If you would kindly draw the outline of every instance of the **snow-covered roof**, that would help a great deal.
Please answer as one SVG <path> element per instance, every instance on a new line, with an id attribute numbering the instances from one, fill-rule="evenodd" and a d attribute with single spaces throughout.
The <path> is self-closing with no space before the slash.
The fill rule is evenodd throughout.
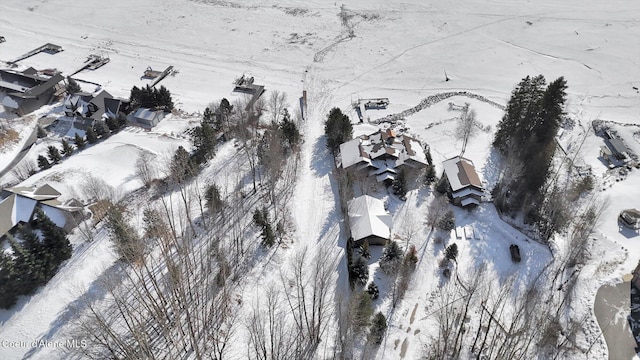
<path id="1" fill-rule="evenodd" d="M 341 163 L 343 168 L 348 168 L 356 164 L 363 162 L 371 163 L 371 165 L 379 170 L 374 172 L 375 176 L 383 172 L 388 171 L 389 167 L 397 168 L 409 160 L 413 160 L 412 167 L 415 167 L 415 163 L 427 165 L 426 155 L 419 141 L 407 135 L 399 135 L 391 129 L 386 130 L 380 130 L 368 135 L 363 135 L 340 145 Z"/>
<path id="2" fill-rule="evenodd" d="M 77 201 L 72 200 L 66 205 L 57 199 L 62 194 L 48 184 L 38 187 L 14 187 L 5 189 L 5 198 L 0 201 L 0 237 L 2 237 L 21 222 L 28 222 L 32 217 L 35 209 L 39 204 L 47 216 L 59 226 L 62 227 L 66 224 L 66 212 L 74 212 L 83 208 Z"/>
<path id="3" fill-rule="evenodd" d="M 360 139 L 356 138 L 344 143 L 340 145 L 340 151 L 342 166 L 343 168 L 347 168 L 364 160 L 368 160 L 367 158 L 362 156 L 360 149 Z"/>
<path id="4" fill-rule="evenodd" d="M 37 201 L 32 199 L 13 194 L 0 202 L 0 237 L 4 235 L 21 222 L 28 222 L 33 214 Z"/>
<path id="5" fill-rule="evenodd" d="M 455 198 L 461 198 L 470 195 L 484 196 L 483 192 L 471 187 L 467 187 L 460 190 L 456 192 L 453 192 L 452 196 Z"/>
<path id="6" fill-rule="evenodd" d="M 372 197 L 368 195 L 364 195 L 353 199 L 348 202 L 348 211 L 352 236 L 355 241 L 371 236 L 375 236 L 386 239 L 390 238 L 390 229 L 392 225 L 392 216 L 385 211 L 383 201 Z"/>
<path id="7" fill-rule="evenodd" d="M 470 197 L 469 197 L 462 200 L 461 199 L 461 204 L 462 206 L 466 206 L 470 204 L 472 204 L 479 205 L 480 203 L 477 199 Z"/>
<path id="8" fill-rule="evenodd" d="M 451 186 L 452 191 L 455 192 L 469 186 L 474 186 L 478 188 L 482 188 L 482 184 L 471 160 L 459 156 L 443 161 L 444 170 Z"/>
<path id="9" fill-rule="evenodd" d="M 139 119 L 143 119 L 148 120 L 150 121 L 155 119 L 161 111 L 153 111 L 147 108 L 140 108 L 135 112 L 134 116 Z"/>

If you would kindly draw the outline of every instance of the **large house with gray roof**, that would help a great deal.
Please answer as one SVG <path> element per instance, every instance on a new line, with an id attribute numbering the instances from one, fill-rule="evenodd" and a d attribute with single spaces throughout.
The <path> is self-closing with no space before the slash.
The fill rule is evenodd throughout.
<path id="1" fill-rule="evenodd" d="M 7 110 L 22 116 L 50 103 L 56 93 L 56 87 L 64 78 L 61 74 L 57 72 L 50 76 L 44 76 L 35 71 L 32 67 L 22 72 L 18 72 L 4 69 L 0 69 L 0 104 Z"/>
<path id="2" fill-rule="evenodd" d="M 399 134 L 388 128 L 371 134 L 361 136 L 340 145 L 341 167 L 345 169 L 354 169 L 365 172 L 370 176 L 374 176 L 378 182 L 393 181 L 402 167 L 413 168 L 422 168 L 427 166 L 426 156 L 421 144 L 418 140 L 405 134 Z"/>
<path id="3" fill-rule="evenodd" d="M 58 199 L 62 194 L 46 183 L 45 185 L 38 187 L 14 187 L 4 189 L 0 194 L 0 239 L 9 234 L 14 232 L 20 224 L 28 223 L 33 220 L 35 212 L 37 208 L 41 209 L 56 225 L 68 231 L 74 228 L 83 216 L 83 204 L 74 199 L 63 203 Z"/>

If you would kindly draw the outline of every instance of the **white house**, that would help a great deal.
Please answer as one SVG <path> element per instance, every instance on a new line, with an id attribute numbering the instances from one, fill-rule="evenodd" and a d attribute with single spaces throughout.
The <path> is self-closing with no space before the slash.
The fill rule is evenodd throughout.
<path id="1" fill-rule="evenodd" d="M 356 245 L 361 245 L 366 239 L 370 244 L 383 245 L 390 239 L 390 235 L 392 224 L 392 216 L 385 210 L 383 200 L 364 195 L 353 199 L 348 202 L 348 213 L 351 231 L 351 235 Z"/>

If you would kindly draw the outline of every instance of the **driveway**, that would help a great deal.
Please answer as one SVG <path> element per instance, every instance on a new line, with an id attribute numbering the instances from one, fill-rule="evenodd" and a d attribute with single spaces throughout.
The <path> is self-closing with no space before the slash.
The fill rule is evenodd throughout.
<path id="1" fill-rule="evenodd" d="M 631 287 L 630 282 L 625 282 L 614 285 L 605 285 L 600 288 L 596 295 L 594 311 L 599 325 L 603 332 L 609 353 L 609 360 L 624 360 L 633 359 L 636 354 L 635 347 L 637 346 L 632 334 L 629 323 L 629 317 L 631 314 Z"/>

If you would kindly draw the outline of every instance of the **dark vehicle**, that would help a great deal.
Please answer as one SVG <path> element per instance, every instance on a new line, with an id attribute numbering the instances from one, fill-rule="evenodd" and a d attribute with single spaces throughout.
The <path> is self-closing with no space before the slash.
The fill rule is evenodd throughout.
<path id="1" fill-rule="evenodd" d="M 521 257 L 519 248 L 517 245 L 513 244 L 511 245 L 510 246 L 510 250 L 512 261 L 518 263 L 521 261 Z"/>

